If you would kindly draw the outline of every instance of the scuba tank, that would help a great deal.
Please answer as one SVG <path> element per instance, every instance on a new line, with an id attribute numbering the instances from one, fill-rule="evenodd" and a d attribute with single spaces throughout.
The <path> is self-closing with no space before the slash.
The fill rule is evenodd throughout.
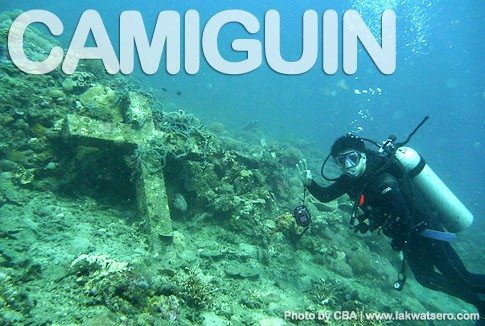
<path id="1" fill-rule="evenodd" d="M 472 224 L 473 220 L 473 215 L 445 184 L 433 171 L 421 156 L 413 149 L 409 147 L 399 147 L 395 152 L 394 156 L 400 163 L 411 180 L 427 202 L 436 211 L 443 226 L 450 232 L 458 232 L 462 231 Z"/>

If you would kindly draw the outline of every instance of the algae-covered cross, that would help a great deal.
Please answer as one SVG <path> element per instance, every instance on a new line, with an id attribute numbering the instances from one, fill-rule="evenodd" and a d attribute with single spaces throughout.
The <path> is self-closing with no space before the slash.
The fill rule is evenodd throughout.
<path id="1" fill-rule="evenodd" d="M 103 148 L 110 147 L 122 148 L 135 152 L 150 146 L 150 140 L 161 136 L 162 132 L 155 129 L 152 113 L 149 102 L 144 96 L 130 91 L 128 108 L 123 114 L 125 123 L 99 120 L 84 116 L 68 114 L 64 122 L 63 135 L 70 144 Z M 160 163 L 156 156 L 156 151 L 147 150 L 143 155 L 143 164 L 139 164 L 140 176 L 136 181 L 136 194 L 139 213 L 144 217 L 150 231 L 150 237 L 149 242 L 154 253 L 160 252 L 161 247 L 161 237 L 171 237 L 172 227 L 164 177 L 160 167 Z"/>

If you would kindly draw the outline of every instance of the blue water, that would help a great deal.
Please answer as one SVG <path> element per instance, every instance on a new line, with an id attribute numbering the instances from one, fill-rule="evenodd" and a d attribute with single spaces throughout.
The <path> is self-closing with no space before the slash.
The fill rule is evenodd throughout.
<path id="1" fill-rule="evenodd" d="M 155 89 L 161 100 L 172 102 L 207 121 L 221 121 L 232 129 L 241 126 L 249 120 L 257 120 L 262 130 L 271 138 L 287 139 L 296 137 L 311 141 L 321 148 L 323 158 L 334 139 L 348 131 L 357 131 L 363 136 L 381 140 L 393 133 L 403 140 L 416 125 L 427 115 L 431 118 L 409 143 L 424 156 L 430 165 L 476 216 L 477 227 L 485 228 L 485 195 L 484 141 L 485 121 L 485 8 L 482 0 L 389 1 L 352 0 L 340 1 L 232 1 L 84 1 L 1 1 L 0 11 L 18 8 L 25 10 L 37 8 L 49 10 L 61 18 L 65 27 L 64 35 L 59 38 L 68 42 L 83 10 L 94 9 L 99 10 L 114 45 L 117 49 L 119 14 L 125 10 L 138 10 L 143 14 L 148 31 L 152 32 L 159 10 L 176 10 L 182 14 L 189 9 L 198 10 L 203 24 L 216 13 L 228 9 L 240 9 L 249 11 L 258 18 L 262 25 L 264 14 L 270 8 L 280 12 L 284 37 L 282 55 L 289 60 L 298 58 L 301 50 L 301 16 L 306 9 L 313 9 L 322 14 L 327 9 L 335 9 L 341 18 L 345 10 L 357 9 L 376 36 L 380 31 L 379 17 L 384 9 L 394 9 L 397 17 L 397 68 L 394 74 L 382 75 L 362 49 L 359 55 L 357 72 L 353 75 L 344 74 L 340 66 L 337 74 L 330 76 L 324 74 L 320 63 L 307 73 L 297 76 L 288 76 L 275 73 L 265 63 L 256 71 L 240 76 L 229 76 L 216 72 L 202 60 L 201 69 L 197 75 L 189 76 L 182 72 L 174 76 L 168 75 L 162 67 L 153 77 L 136 72 L 144 84 Z M 240 54 L 232 53 L 229 43 L 236 38 L 249 37 L 240 26 L 228 26 L 221 35 L 219 43 L 223 53 L 229 58 L 240 59 Z M 262 39 L 262 30 L 254 37 Z M 180 90 L 182 95 L 176 96 L 175 90 Z M 320 53 L 317 63 L 322 62 Z"/>

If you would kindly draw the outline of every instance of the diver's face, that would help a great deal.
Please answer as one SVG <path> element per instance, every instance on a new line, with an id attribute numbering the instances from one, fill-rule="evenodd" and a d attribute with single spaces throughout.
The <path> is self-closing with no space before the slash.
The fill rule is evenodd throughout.
<path id="1" fill-rule="evenodd" d="M 334 161 L 337 167 L 342 170 L 342 172 L 353 177 L 357 178 L 361 176 L 365 172 L 366 166 L 366 155 L 355 150 L 347 150 L 340 153 L 334 157 Z"/>

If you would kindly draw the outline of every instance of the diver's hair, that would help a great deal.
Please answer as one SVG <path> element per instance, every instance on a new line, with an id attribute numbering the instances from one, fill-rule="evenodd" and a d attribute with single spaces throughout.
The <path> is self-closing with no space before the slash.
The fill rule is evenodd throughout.
<path id="1" fill-rule="evenodd" d="M 337 139 L 334 143 L 331 148 L 331 154 L 333 158 L 340 153 L 347 150 L 355 150 L 360 152 L 364 152 L 366 148 L 363 139 L 352 133 L 349 133 Z"/>

